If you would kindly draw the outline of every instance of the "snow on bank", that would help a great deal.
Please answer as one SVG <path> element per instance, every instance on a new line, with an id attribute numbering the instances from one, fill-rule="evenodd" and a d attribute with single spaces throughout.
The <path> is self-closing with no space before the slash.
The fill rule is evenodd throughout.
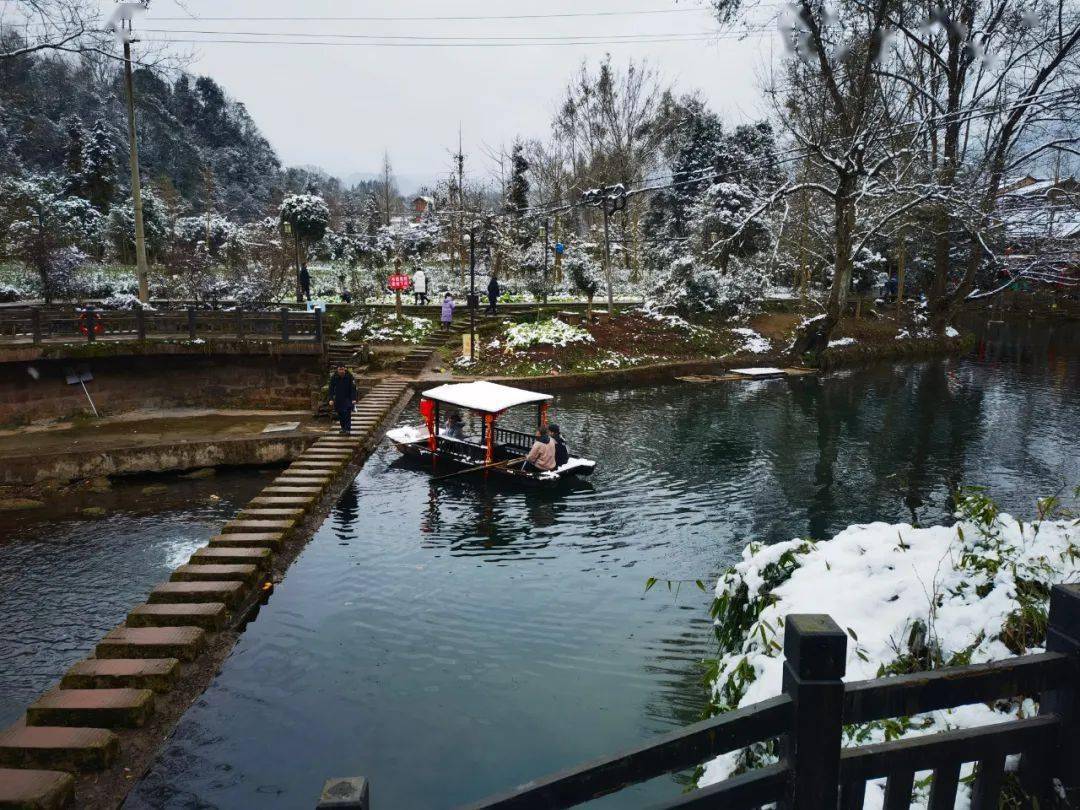
<path id="1" fill-rule="evenodd" d="M 505 344 L 508 349 L 525 349 L 537 345 L 549 345 L 555 347 L 564 347 L 572 344 L 593 342 L 593 336 L 585 330 L 556 319 L 551 319 L 543 321 L 515 324 L 507 328 L 505 336 Z"/>
<path id="2" fill-rule="evenodd" d="M 790 613 L 828 613 L 849 635 L 846 680 L 857 680 L 944 666 L 983 662 L 1042 650 L 1050 585 L 1076 579 L 1080 571 L 1080 520 L 1058 520 L 1024 523 L 1000 513 L 986 497 L 972 492 L 960 500 L 961 518 L 953 527 L 914 528 L 910 525 L 877 523 L 850 526 L 830 540 L 818 542 L 795 540 L 767 547 L 753 543 L 744 550 L 742 560 L 722 577 L 716 589 L 716 627 L 721 649 L 712 701 L 721 712 L 760 701 L 781 692 L 783 617 Z M 844 728 L 846 747 L 991 723 L 1034 714 L 1037 706 L 1027 700 L 981 704 Z M 707 764 L 699 785 L 712 784 L 744 769 L 775 761 L 775 752 L 760 744 L 719 757 Z M 872 783 L 866 798 L 866 808 L 881 807 L 884 783 Z M 915 808 L 927 804 L 929 785 L 924 783 L 916 792 Z"/>
<path id="3" fill-rule="evenodd" d="M 770 340 L 761 335 L 752 329 L 744 327 L 731 328 L 732 333 L 743 338 L 743 344 L 734 352 L 738 354 L 743 353 L 763 354 L 771 351 L 772 347 Z"/>
<path id="4" fill-rule="evenodd" d="M 850 337 L 842 337 L 828 342 L 828 348 L 833 348 L 854 345 L 856 342 L 854 338 Z"/>

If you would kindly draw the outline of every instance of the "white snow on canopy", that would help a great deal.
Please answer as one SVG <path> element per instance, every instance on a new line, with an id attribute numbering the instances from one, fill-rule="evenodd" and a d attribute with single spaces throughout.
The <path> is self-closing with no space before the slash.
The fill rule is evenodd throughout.
<path id="1" fill-rule="evenodd" d="M 425 398 L 471 410 L 487 413 L 497 413 L 520 405 L 550 401 L 552 396 L 485 381 L 478 381 L 468 383 L 446 384 L 421 393 Z"/>

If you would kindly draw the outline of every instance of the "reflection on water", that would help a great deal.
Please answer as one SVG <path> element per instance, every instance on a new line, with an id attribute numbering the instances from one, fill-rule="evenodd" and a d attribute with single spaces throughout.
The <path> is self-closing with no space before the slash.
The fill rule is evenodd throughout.
<path id="1" fill-rule="evenodd" d="M 697 719 L 704 705 L 700 661 L 713 651 L 706 596 L 692 585 L 643 592 L 647 577 L 712 580 L 748 541 L 829 536 L 850 523 L 877 520 L 931 522 L 949 518 L 951 489 L 959 482 L 987 485 L 1007 508 L 1028 513 L 1035 497 L 1080 479 L 1075 427 L 1080 413 L 1077 353 L 1062 348 L 1051 364 L 1039 339 L 1025 336 L 1033 350 L 1006 360 L 1000 333 L 986 342 L 984 359 L 887 366 L 814 378 L 567 394 L 558 397 L 556 414 L 573 449 L 600 462 L 590 486 L 564 492 L 511 490 L 463 476 L 438 484 L 384 447 L 371 458 L 237 647 L 213 685 L 185 717 L 159 761 L 129 799 L 129 807 L 293 808 L 310 805 L 327 776 L 368 775 L 379 807 L 449 807 L 591 757 L 609 753 Z M 666 777 L 598 805 L 624 807 L 672 796 L 681 786 Z"/>
<path id="2" fill-rule="evenodd" d="M 265 477 L 253 472 L 236 471 L 205 480 L 154 479 L 167 482 L 168 492 L 149 498 L 141 493 L 145 480 L 118 481 L 107 493 L 82 496 L 108 508 L 108 518 L 45 520 L 52 507 L 6 516 L 0 531 L 0 729 L 17 719 L 28 705 L 76 661 L 86 656 L 104 633 L 116 624 L 177 566 L 181 564 L 265 484 Z"/>

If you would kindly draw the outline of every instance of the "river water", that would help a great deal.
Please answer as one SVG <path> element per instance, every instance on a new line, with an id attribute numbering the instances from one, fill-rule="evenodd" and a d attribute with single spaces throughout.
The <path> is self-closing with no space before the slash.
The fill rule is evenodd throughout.
<path id="1" fill-rule="evenodd" d="M 55 682 L 71 664 L 87 656 L 103 634 L 123 620 L 132 607 L 144 600 L 151 587 L 168 578 L 172 569 L 181 564 L 265 485 L 270 473 L 233 470 L 195 481 L 174 476 L 118 479 L 106 493 L 84 492 L 38 510 L 3 514 L 0 523 L 0 729 L 15 721 L 30 702 Z M 105 507 L 107 517 L 89 520 L 77 517 L 78 506 Z M 165 491 L 151 496 L 143 495 L 144 486 L 165 484 Z"/>
<path id="2" fill-rule="evenodd" d="M 698 719 L 704 706 L 701 660 L 713 652 L 706 596 L 692 580 L 712 581 L 748 541 L 830 536 L 851 523 L 880 520 L 928 523 L 949 519 L 949 491 L 960 483 L 986 486 L 1006 509 L 1030 516 L 1035 498 L 1080 484 L 1080 342 L 1076 329 L 990 326 L 974 358 L 879 366 L 816 378 L 568 393 L 557 398 L 556 414 L 574 450 L 600 462 L 589 487 L 560 493 L 510 491 L 464 478 L 436 484 L 385 446 L 372 456 L 241 640 L 208 691 L 188 712 L 157 762 L 128 799 L 128 808 L 291 808 L 312 806 L 326 777 L 365 774 L 372 782 L 375 808 L 448 807 L 634 744 Z M 662 778 L 596 805 L 628 807 L 671 796 L 684 788 L 685 776 Z M 678 583 L 644 591 L 649 576 Z"/>

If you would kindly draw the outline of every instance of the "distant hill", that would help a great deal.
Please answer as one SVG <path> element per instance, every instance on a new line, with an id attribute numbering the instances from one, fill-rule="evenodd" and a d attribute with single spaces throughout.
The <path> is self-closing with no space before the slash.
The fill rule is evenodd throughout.
<path id="1" fill-rule="evenodd" d="M 237 220 L 253 220 L 269 213 L 283 194 L 283 174 L 278 156 L 240 102 L 230 99 L 212 78 L 181 75 L 171 81 L 145 68 L 134 72 L 142 176 L 179 208 L 202 210 L 211 196 L 216 209 Z M 114 195 L 126 195 L 129 186 L 126 102 L 121 68 L 112 60 L 28 56 L 0 61 L 0 174 L 12 174 L 22 171 L 65 174 L 65 157 L 71 154 L 73 132 L 89 130 L 102 121 L 115 159 Z"/>

